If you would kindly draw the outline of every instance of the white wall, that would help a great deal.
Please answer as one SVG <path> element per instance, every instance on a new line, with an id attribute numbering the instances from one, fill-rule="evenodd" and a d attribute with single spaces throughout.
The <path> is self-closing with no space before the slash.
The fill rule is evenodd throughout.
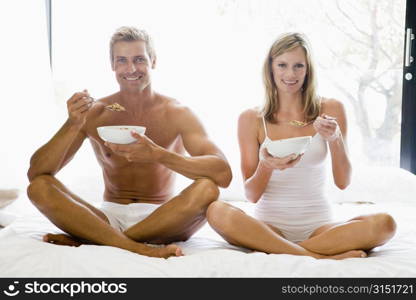
<path id="1" fill-rule="evenodd" d="M 0 188 L 25 188 L 28 182 L 26 178 L 26 171 L 29 165 L 29 159 L 35 148 L 39 147 L 53 132 L 56 128 L 56 106 L 52 101 L 52 83 L 49 65 L 45 10 L 45 4 L 43 0 L 28 1 L 20 0 L 0 1 L 0 35 L 1 39 L 0 54 L 1 61 L 0 76 Z"/>

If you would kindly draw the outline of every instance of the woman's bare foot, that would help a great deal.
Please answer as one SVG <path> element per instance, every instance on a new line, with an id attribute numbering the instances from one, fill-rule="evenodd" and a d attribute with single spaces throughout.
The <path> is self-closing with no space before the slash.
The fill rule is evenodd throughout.
<path id="1" fill-rule="evenodd" d="M 323 255 L 322 256 L 317 258 L 324 259 L 331 259 L 340 260 L 348 258 L 363 258 L 367 257 L 367 253 L 365 251 L 359 250 L 351 250 L 343 253 L 327 256 Z"/>

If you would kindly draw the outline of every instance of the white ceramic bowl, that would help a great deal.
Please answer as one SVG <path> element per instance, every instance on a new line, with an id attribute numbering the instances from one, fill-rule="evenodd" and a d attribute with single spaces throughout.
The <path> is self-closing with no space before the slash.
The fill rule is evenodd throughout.
<path id="1" fill-rule="evenodd" d="M 291 154 L 299 155 L 304 153 L 312 140 L 312 136 L 300 136 L 302 137 L 297 137 L 285 139 L 270 141 L 266 146 L 267 150 L 272 156 L 277 157 L 283 157 L 287 156 Z"/>
<path id="2" fill-rule="evenodd" d="M 137 141 L 134 137 L 131 136 L 131 131 L 134 130 L 141 134 L 145 134 L 146 127 L 138 126 L 133 126 L 122 125 L 118 126 L 106 126 L 98 127 L 97 130 L 99 136 L 102 140 L 118 144 L 127 144 Z"/>

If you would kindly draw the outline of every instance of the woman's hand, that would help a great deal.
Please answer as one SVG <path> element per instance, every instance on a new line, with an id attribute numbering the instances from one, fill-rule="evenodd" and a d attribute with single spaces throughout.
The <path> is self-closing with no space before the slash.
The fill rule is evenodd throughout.
<path id="1" fill-rule="evenodd" d="M 330 142 L 334 141 L 340 137 L 341 136 L 341 132 L 338 124 L 336 120 L 336 118 L 323 114 L 323 115 L 319 117 L 314 121 L 313 125 L 316 131 L 326 140 Z"/>
<path id="2" fill-rule="evenodd" d="M 274 157 L 270 155 L 266 148 L 262 148 L 261 153 L 262 158 L 260 161 L 263 165 L 270 169 L 274 169 L 283 170 L 294 167 L 300 160 L 303 155 L 303 154 L 299 155 L 293 154 L 291 154 L 287 156 L 279 158 L 280 157 Z"/>

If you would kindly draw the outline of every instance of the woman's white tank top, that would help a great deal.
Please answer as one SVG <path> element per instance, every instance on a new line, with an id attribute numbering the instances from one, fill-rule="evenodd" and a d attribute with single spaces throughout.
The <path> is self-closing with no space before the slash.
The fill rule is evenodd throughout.
<path id="1" fill-rule="evenodd" d="M 314 135 L 308 148 L 301 159 L 294 167 L 283 170 L 274 170 L 266 188 L 260 200 L 256 203 L 254 213 L 256 218 L 266 222 L 277 222 L 289 225 L 304 225 L 323 222 L 331 219 L 331 207 L 326 195 L 326 165 L 325 163 L 328 151 L 326 142 L 318 133 Z M 265 139 L 260 148 L 259 154 L 261 159 L 261 150 L 271 141 L 268 136 L 265 122 L 263 117 L 263 123 L 265 131 Z"/>

